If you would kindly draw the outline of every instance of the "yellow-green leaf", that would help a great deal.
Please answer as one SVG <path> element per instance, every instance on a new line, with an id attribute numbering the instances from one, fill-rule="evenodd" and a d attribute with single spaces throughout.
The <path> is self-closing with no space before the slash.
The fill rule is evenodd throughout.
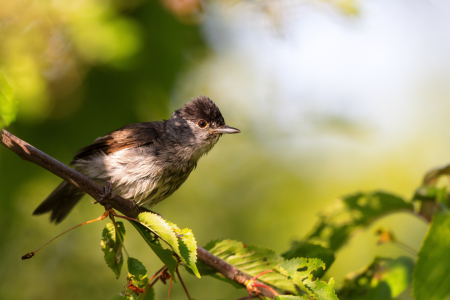
<path id="1" fill-rule="evenodd" d="M 102 250 L 104 253 L 105 260 L 108 266 L 112 269 L 116 276 L 116 278 L 119 278 L 123 262 L 122 243 L 124 239 L 125 235 L 125 228 L 122 222 L 116 221 L 117 231 L 113 223 L 108 223 L 103 230 L 102 235 L 101 244 Z"/>

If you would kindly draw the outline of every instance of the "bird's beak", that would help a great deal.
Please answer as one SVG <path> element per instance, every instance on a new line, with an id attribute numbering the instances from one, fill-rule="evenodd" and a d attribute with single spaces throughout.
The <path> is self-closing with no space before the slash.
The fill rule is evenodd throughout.
<path id="1" fill-rule="evenodd" d="M 226 125 L 224 125 L 220 127 L 215 129 L 212 129 L 212 132 L 219 134 L 229 134 L 240 133 L 240 130 L 236 129 L 237 128 L 230 127 Z"/>

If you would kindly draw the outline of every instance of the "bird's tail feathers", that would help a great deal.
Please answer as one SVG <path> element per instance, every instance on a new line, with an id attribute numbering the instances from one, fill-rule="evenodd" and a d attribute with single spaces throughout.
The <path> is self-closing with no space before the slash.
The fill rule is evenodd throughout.
<path id="1" fill-rule="evenodd" d="M 40 215 L 46 213 L 51 212 L 50 221 L 56 224 L 60 223 L 69 213 L 72 209 L 78 202 L 85 193 L 81 190 L 75 186 L 65 181 L 64 181 L 34 210 L 33 215 Z"/>

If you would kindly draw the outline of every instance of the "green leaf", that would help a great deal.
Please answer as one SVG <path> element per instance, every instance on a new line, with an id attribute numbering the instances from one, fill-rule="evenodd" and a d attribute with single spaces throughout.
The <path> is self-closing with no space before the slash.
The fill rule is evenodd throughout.
<path id="1" fill-rule="evenodd" d="M 396 259 L 376 257 L 371 264 L 359 271 L 346 276 L 344 285 L 338 294 L 340 300 L 362 300 L 393 299 L 399 295 L 410 286 L 412 274 L 414 267 L 414 263 L 412 259 L 408 257 L 400 257 Z"/>
<path id="2" fill-rule="evenodd" d="M 112 300 L 135 300 L 134 296 L 132 295 L 126 295 L 125 292 L 124 292 L 120 293 L 120 294 L 113 297 Z"/>
<path id="3" fill-rule="evenodd" d="M 317 280 L 313 280 L 313 276 L 312 272 L 320 268 L 324 268 L 325 266 L 323 262 L 319 259 L 312 258 L 308 259 L 304 258 L 295 258 L 290 260 L 286 261 L 275 267 L 275 270 L 290 280 L 301 290 L 314 299 L 327 300 L 337 300 L 334 290 L 334 280 L 330 279 L 329 283 Z"/>
<path id="4" fill-rule="evenodd" d="M 385 268 L 383 271 L 382 279 L 387 283 L 390 288 L 392 297 L 395 298 L 398 296 L 411 285 L 413 272 L 415 263 L 411 258 L 407 257 L 398 257 L 400 258 L 390 260 L 386 263 Z"/>
<path id="5" fill-rule="evenodd" d="M 216 241 L 212 241 L 205 246 L 205 249 L 238 269 L 242 272 L 252 276 L 256 276 L 264 271 L 273 269 L 274 267 L 283 262 L 283 258 L 270 249 L 254 245 L 245 245 L 241 242 L 230 240 L 220 240 Z M 297 293 L 294 284 L 281 275 L 275 272 L 265 274 L 258 278 L 258 280 L 264 283 L 275 287 L 281 290 L 288 291 L 292 293 Z M 219 274 L 209 271 L 202 273 L 202 271 L 206 268 L 202 265 L 199 269 L 202 275 L 207 275 L 215 277 L 219 277 L 223 280 L 232 284 L 237 287 L 235 284 Z"/>
<path id="6" fill-rule="evenodd" d="M 182 230 L 175 224 L 169 222 L 173 230 L 177 235 L 179 241 L 181 257 L 183 261 L 192 271 L 198 278 L 202 278 L 201 277 L 196 265 L 197 259 L 197 243 L 191 229 L 186 228 Z"/>
<path id="7" fill-rule="evenodd" d="M 133 285 L 138 286 L 136 287 L 144 288 L 148 282 L 148 280 L 147 271 L 144 265 L 138 260 L 134 258 L 130 257 L 129 257 L 127 262 L 128 268 L 128 276 L 131 280 Z"/>
<path id="8" fill-rule="evenodd" d="M 274 300 L 309 300 L 309 298 L 304 296 L 299 296 L 283 295 L 279 295 L 275 297 Z"/>
<path id="9" fill-rule="evenodd" d="M 416 300 L 426 299 L 427 300 L 448 299 L 450 295 L 450 285 L 446 283 L 450 282 L 450 262 L 449 258 L 450 240 L 450 215 L 448 212 L 438 211 L 435 214 L 418 255 L 418 259 L 416 265 L 413 276 L 413 295 Z"/>
<path id="10" fill-rule="evenodd" d="M 334 251 L 342 247 L 356 230 L 360 229 L 369 225 L 378 218 L 386 214 L 394 211 L 405 210 L 413 211 L 413 204 L 397 196 L 380 191 L 371 193 L 357 193 L 337 200 L 333 205 L 328 207 L 321 215 L 321 220 L 316 228 L 307 238 L 308 241 L 318 243 Z"/>
<path id="11" fill-rule="evenodd" d="M 177 267 L 178 263 L 174 256 L 172 251 L 168 249 L 164 249 L 161 245 L 158 239 L 153 236 L 151 231 L 146 227 L 141 224 L 134 221 L 129 221 L 136 229 L 141 235 L 146 242 L 154 252 L 167 267 L 169 272 L 172 276 L 175 282 L 175 271 Z"/>
<path id="12" fill-rule="evenodd" d="M 331 249 L 324 247 L 320 245 L 307 242 L 294 241 L 290 249 L 286 252 L 281 255 L 286 259 L 290 259 L 298 257 L 309 258 L 317 258 L 321 260 L 325 263 L 326 268 L 329 269 L 334 261 L 335 257 L 334 253 Z M 320 268 L 313 272 L 314 277 L 321 278 L 324 274 L 326 270 Z"/>
<path id="13" fill-rule="evenodd" d="M 113 223 L 108 223 L 103 230 L 102 235 L 101 244 L 102 250 L 104 253 L 105 260 L 108 266 L 112 269 L 116 276 L 116 278 L 119 278 L 123 262 L 122 243 L 124 239 L 125 235 L 125 228 L 122 222 L 118 221 L 116 222 L 117 228 L 117 232 Z"/>
<path id="14" fill-rule="evenodd" d="M 319 259 L 293 258 L 295 259 L 288 260 L 275 267 L 275 270 L 286 277 L 291 280 L 297 285 L 302 284 L 303 280 L 309 277 L 312 277 L 311 272 L 320 268 L 324 268 L 325 264 Z M 302 272 L 297 270 L 302 269 Z"/>
<path id="15" fill-rule="evenodd" d="M 155 296 L 154 287 L 152 287 L 149 291 L 140 295 L 139 295 L 138 299 L 141 300 L 155 300 Z"/>
<path id="16" fill-rule="evenodd" d="M 15 101 L 14 94 L 12 87 L 8 83 L 2 73 L 0 71 L 0 127 L 7 126 L 14 121 L 17 113 L 17 102 Z"/>
<path id="17" fill-rule="evenodd" d="M 315 299 L 322 300 L 338 300 L 338 298 L 336 295 L 334 288 L 334 283 L 335 283 L 333 278 L 331 278 L 328 283 L 327 283 L 323 281 L 316 280 L 314 281 L 306 280 L 305 284 L 306 284 L 308 288 L 312 289 Z"/>
<path id="18" fill-rule="evenodd" d="M 153 233 L 169 245 L 176 254 L 180 257 L 182 257 L 179 247 L 178 239 L 175 234 L 170 225 L 160 216 L 156 214 L 149 212 L 142 212 L 137 218 L 138 221 Z"/>

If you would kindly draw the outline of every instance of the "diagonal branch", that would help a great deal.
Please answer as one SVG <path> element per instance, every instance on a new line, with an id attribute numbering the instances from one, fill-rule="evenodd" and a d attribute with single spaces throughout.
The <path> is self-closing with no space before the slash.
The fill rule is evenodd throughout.
<path id="1" fill-rule="evenodd" d="M 76 186 L 88 194 L 96 200 L 99 200 L 104 190 L 103 186 L 95 182 L 78 172 L 41 151 L 3 129 L 1 132 L 0 143 L 15 153 L 23 159 L 29 161 L 38 165 L 67 181 Z M 244 286 L 247 280 L 249 280 L 253 277 L 243 273 L 233 266 L 220 259 L 201 247 L 197 248 L 198 259 L 218 272 L 227 278 Z M 135 218 L 142 212 L 147 210 L 138 206 L 132 201 L 124 199 L 116 194 L 112 199 L 108 199 L 108 204 L 113 208 L 128 217 Z M 262 296 L 269 297 L 273 299 L 276 295 L 271 291 L 263 287 L 258 287 L 255 293 Z"/>

